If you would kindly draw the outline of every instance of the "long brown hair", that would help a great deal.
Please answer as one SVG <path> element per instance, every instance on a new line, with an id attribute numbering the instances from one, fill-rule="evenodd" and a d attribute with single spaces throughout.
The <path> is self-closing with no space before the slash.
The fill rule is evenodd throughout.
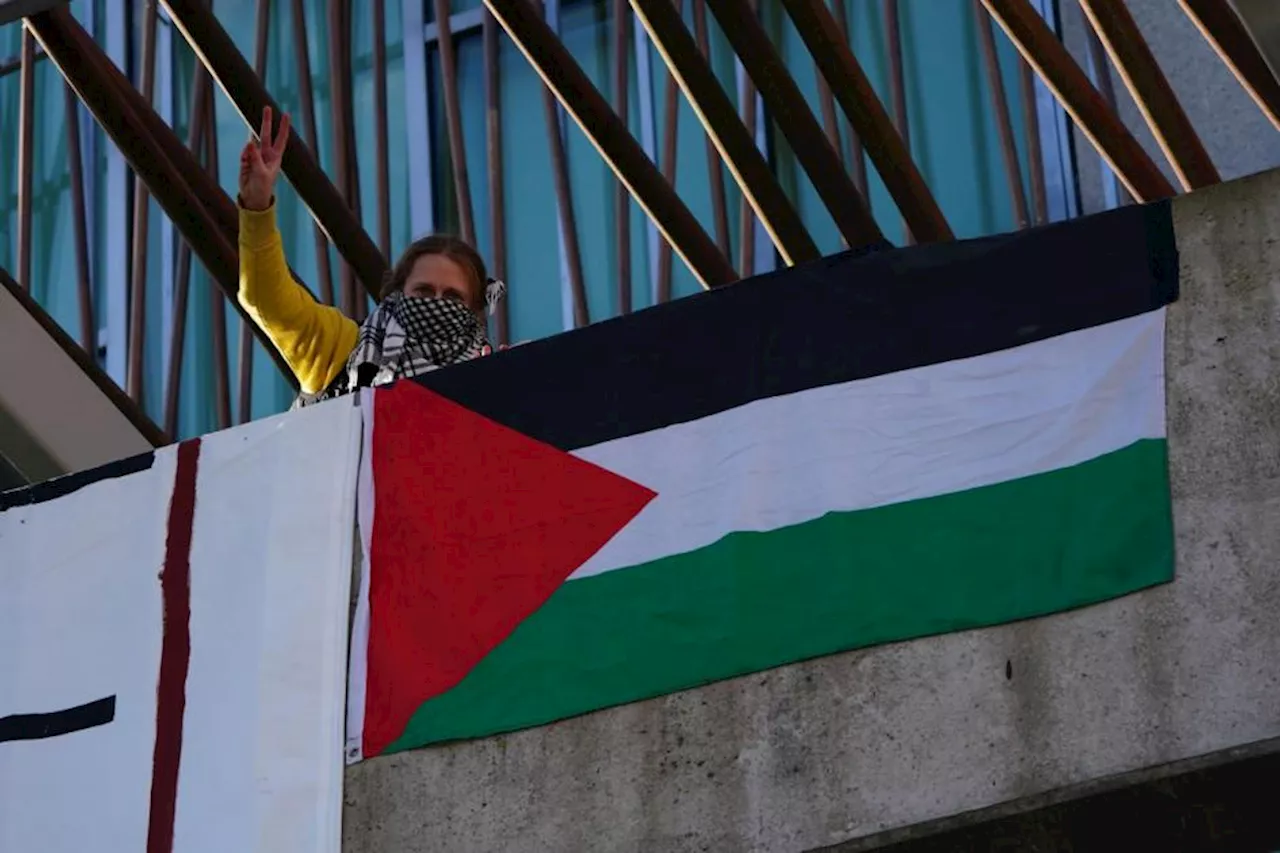
<path id="1" fill-rule="evenodd" d="M 458 264 L 467 274 L 473 289 L 472 309 L 482 311 L 485 304 L 485 291 L 488 280 L 485 264 L 479 253 L 465 241 L 453 235 L 437 234 L 418 239 L 408 246 L 384 279 L 379 298 L 385 298 L 392 293 L 403 289 L 415 263 L 422 256 L 441 255 Z"/>

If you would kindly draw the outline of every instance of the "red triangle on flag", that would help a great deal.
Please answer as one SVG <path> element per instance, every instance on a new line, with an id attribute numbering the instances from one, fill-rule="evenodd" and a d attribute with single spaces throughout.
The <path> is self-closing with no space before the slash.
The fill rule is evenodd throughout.
<path id="1" fill-rule="evenodd" d="M 622 528 L 656 495 L 652 490 L 486 418 L 410 381 L 374 391 L 372 451 L 374 506 L 371 541 L 369 601 L 370 611 L 363 748 L 365 757 L 377 755 L 401 734 L 421 703 L 457 685 L 469 671 L 551 596 L 568 577 Z"/>

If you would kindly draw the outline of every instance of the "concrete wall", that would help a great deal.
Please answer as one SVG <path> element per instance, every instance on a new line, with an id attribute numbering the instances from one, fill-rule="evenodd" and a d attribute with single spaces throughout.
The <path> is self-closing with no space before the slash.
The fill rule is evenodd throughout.
<path id="1" fill-rule="evenodd" d="M 1224 181 L 1250 175 L 1280 166 L 1280 135 L 1174 0 L 1124 0 Z M 1104 165 L 1084 135 L 1076 132 L 1074 138 L 1083 213 L 1096 212 L 1106 208 L 1102 187 Z M 1110 69 L 1120 117 L 1176 188 L 1180 185 L 1115 68 Z M 1087 22 L 1076 0 L 1064 0 L 1060 5 L 1064 43 L 1082 68 L 1088 68 Z"/>
<path id="2" fill-rule="evenodd" d="M 381 758 L 348 770 L 343 848 L 349 853 L 429 851 L 799 851 L 1042 794 L 1108 777 L 1280 736 L 1280 323 L 1280 171 L 1178 199 L 1175 206 L 1183 273 L 1183 296 L 1168 312 L 1169 428 L 1178 553 L 1176 582 L 1110 603 L 1038 620 L 842 654 L 510 735 Z"/>

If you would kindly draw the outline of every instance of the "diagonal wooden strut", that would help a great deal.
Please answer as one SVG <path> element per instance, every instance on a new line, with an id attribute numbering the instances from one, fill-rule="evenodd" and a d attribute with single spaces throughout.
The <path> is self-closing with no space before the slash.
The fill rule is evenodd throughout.
<path id="1" fill-rule="evenodd" d="M 1083 12 L 1116 67 L 1184 189 L 1190 190 L 1219 183 L 1221 179 L 1213 163 L 1131 15 L 1121 0 L 1078 0 Z"/>
<path id="2" fill-rule="evenodd" d="M 732 265 L 667 181 L 569 52 L 528 0 L 485 0 L 486 6 L 606 161 L 704 287 L 716 287 L 734 282 L 738 276 Z"/>
<path id="3" fill-rule="evenodd" d="M 237 299 L 239 272 L 236 238 L 237 218 L 234 205 L 162 120 L 151 109 L 101 49 L 65 9 L 58 9 L 28 18 L 26 23 L 70 86 L 108 134 L 134 170 L 147 182 L 147 187 L 198 255 L 222 290 L 246 319 Z M 289 381 L 296 385 L 296 379 L 270 341 L 258 330 L 259 338 Z"/>
<path id="4" fill-rule="evenodd" d="M 1225 0 L 1178 0 L 1181 8 L 1197 27 L 1254 101 L 1276 128 L 1280 131 L 1280 82 L 1240 19 Z"/>
<path id="5" fill-rule="evenodd" d="M 1176 190 L 1119 118 L 1106 104 L 1083 71 L 1027 0 L 981 0 L 987 10 L 1000 25 L 1025 59 L 1036 71 L 1064 108 L 1136 199 L 1146 201 L 1173 196 Z"/>
<path id="6" fill-rule="evenodd" d="M 632 7 L 737 183 L 748 202 L 759 218 L 785 262 L 789 265 L 818 258 L 820 254 L 797 211 L 785 194 L 733 104 L 725 93 L 670 0 L 631 0 Z"/>
<path id="7" fill-rule="evenodd" d="M 845 114 L 903 216 L 909 230 L 921 242 L 938 242 L 954 239 L 954 234 L 913 159 L 909 150 L 841 32 L 837 21 L 822 0 L 783 0 L 783 4 Z"/>
<path id="8" fill-rule="evenodd" d="M 803 95 L 759 21 L 753 15 L 744 15 L 742 0 L 706 0 L 746 71 L 757 87 L 778 127 L 785 136 L 847 243 L 855 247 L 882 242 L 885 238 L 874 218 L 866 200 L 854 185 L 839 156 L 805 101 Z"/>

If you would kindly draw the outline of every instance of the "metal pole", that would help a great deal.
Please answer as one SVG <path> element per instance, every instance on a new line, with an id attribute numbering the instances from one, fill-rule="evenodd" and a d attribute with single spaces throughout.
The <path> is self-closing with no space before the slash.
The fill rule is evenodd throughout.
<path id="1" fill-rule="evenodd" d="M 1117 0 L 1080 0 L 1080 6 L 1094 31 L 1115 65 L 1185 191 L 1218 183 L 1222 180 L 1212 161 L 1128 10 Z"/>
<path id="2" fill-rule="evenodd" d="M 502 154 L 502 129 L 500 93 L 498 26 L 492 15 L 485 9 L 482 21 L 486 101 L 486 138 L 491 246 L 490 267 L 495 277 L 506 280 L 505 193 Z M 500 344 L 510 344 L 509 298 L 499 302 L 496 314 L 497 336 Z"/>
<path id="3" fill-rule="evenodd" d="M 954 240 L 954 234 L 913 159 L 906 141 L 898 131 L 839 29 L 838 24 L 822 0 L 783 0 L 784 7 L 830 84 L 833 92 L 903 216 L 905 222 L 914 237 L 925 242 Z"/>
<path id="4" fill-rule="evenodd" d="M 79 302 L 81 345 L 92 358 L 96 352 L 96 332 L 93 305 L 91 271 L 87 223 L 83 162 L 80 141 L 79 114 L 79 104 L 72 87 L 63 83 L 68 162 L 71 196 L 72 221 L 76 255 L 77 287 Z"/>
<path id="5" fill-rule="evenodd" d="M 725 185 L 721 158 L 714 140 L 704 127 L 709 193 L 712 204 L 712 215 L 716 240 L 721 250 L 728 258 L 731 254 Z M 705 0 L 693 0 L 692 13 L 697 48 L 710 71 L 711 56 L 706 16 Z M 714 81 L 714 72 L 711 72 L 712 79 L 719 89 L 718 81 Z"/>
<path id="6" fill-rule="evenodd" d="M 630 201 L 626 188 L 621 181 L 615 181 L 614 202 L 615 250 L 617 259 L 616 294 L 619 315 L 625 315 L 631 312 L 631 260 Z M 627 0 L 614 0 L 612 5 L 614 65 L 614 88 L 613 107 L 625 124 L 629 119 L 628 98 L 628 22 L 629 8 Z"/>
<path id="7" fill-rule="evenodd" d="M 674 188 L 677 180 L 679 102 L 680 90 L 677 78 L 669 64 L 664 96 L 664 122 L 663 145 L 660 162 L 664 179 Z M 670 301 L 673 291 L 673 247 L 669 240 L 663 239 L 660 243 L 657 261 L 657 283 L 655 302 L 662 303 Z M 683 0 L 673 0 L 676 17 L 681 18 L 683 14 Z"/>
<path id="8" fill-rule="evenodd" d="M 385 10 L 385 0 L 372 0 L 374 112 L 375 124 L 375 161 L 378 246 L 385 257 L 391 258 L 391 227 L 389 158 L 388 146 L 387 81 Z"/>
<path id="9" fill-rule="evenodd" d="M 721 156 L 728 165 L 746 201 L 761 219 L 786 263 L 792 264 L 817 258 L 820 254 L 797 211 L 785 194 L 736 109 L 716 79 L 708 62 L 685 27 L 678 11 L 666 0 L 632 0 L 637 15 L 657 47 L 673 78 L 684 92 L 718 155 L 710 159 L 718 170 Z"/>
<path id="10" fill-rule="evenodd" d="M 1020 165 L 1015 144 L 1011 117 L 991 22 L 979 0 L 971 0 L 990 91 L 1011 202 L 1018 228 L 1027 228 L 1030 224 L 1030 216 L 1024 191 Z"/>
<path id="11" fill-rule="evenodd" d="M 569 113 L 592 141 L 618 177 L 626 183 L 633 196 L 673 245 L 705 288 L 731 284 L 737 277 L 733 267 L 644 151 L 565 47 L 527 0 L 485 0 L 487 6 Z"/>
<path id="12" fill-rule="evenodd" d="M 1182 9 L 1197 27 L 1254 101 L 1276 128 L 1280 131 L 1280 81 L 1235 12 L 1225 0 L 1179 0 Z"/>
<path id="13" fill-rule="evenodd" d="M 438 36 L 437 42 L 442 78 L 446 123 L 456 200 L 462 239 L 471 245 L 475 243 L 475 231 L 458 87 L 457 63 L 449 20 L 450 11 L 448 0 L 434 0 L 434 6 Z"/>
<path id="14" fill-rule="evenodd" d="M 740 59 L 747 74 L 751 76 L 778 128 L 786 138 L 849 246 L 862 246 L 884 241 L 884 235 L 875 220 L 865 199 L 854 185 L 850 177 L 760 22 L 752 16 L 741 16 L 741 0 L 708 0 L 708 4 Z"/>
<path id="15" fill-rule="evenodd" d="M 1138 200 L 1149 201 L 1174 195 L 1174 188 L 1117 116 L 1108 108 L 1083 71 L 1027 0 L 982 0 L 987 10 L 1001 26 L 1026 60 L 1037 72 L 1075 122 Z"/>
<path id="16" fill-rule="evenodd" d="M 299 109 L 302 129 L 305 134 L 307 144 L 317 151 L 319 147 L 305 11 L 305 0 L 290 0 L 294 38 L 293 51 L 295 58 L 295 68 L 299 83 Z M 318 283 L 321 300 L 326 304 L 334 305 L 333 278 L 328 239 L 321 225 L 313 221 Z"/>
<path id="17" fill-rule="evenodd" d="M 128 334 L 128 374 L 126 389 L 133 399 L 143 402 L 143 373 L 146 332 L 146 298 L 149 219 L 150 203 L 146 184 L 140 175 L 135 174 L 133 209 L 133 241 L 130 268 L 132 282 L 129 294 L 130 314 Z M 143 28 L 139 92 L 149 107 L 153 101 L 155 69 L 156 35 L 158 11 L 155 0 L 147 0 L 143 7 Z"/>
<path id="18" fill-rule="evenodd" d="M 30 292 L 32 285 L 32 203 L 34 164 L 35 69 L 35 40 L 28 29 L 23 28 L 21 35 L 21 65 L 19 115 L 18 176 L 18 222 L 17 273 L 19 284 Z"/>

